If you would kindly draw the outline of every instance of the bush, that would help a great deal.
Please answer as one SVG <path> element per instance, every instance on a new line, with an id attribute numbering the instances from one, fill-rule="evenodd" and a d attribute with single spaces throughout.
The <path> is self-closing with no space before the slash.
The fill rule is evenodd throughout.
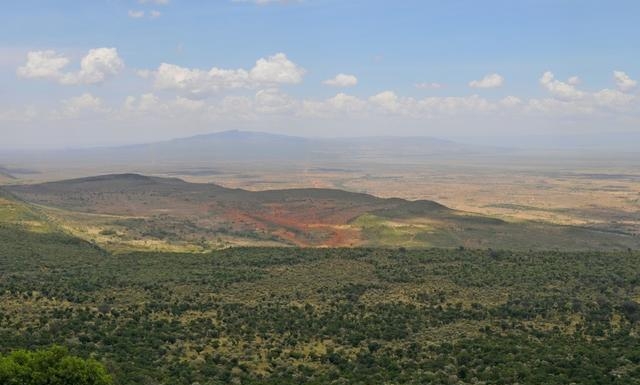
<path id="1" fill-rule="evenodd" d="M 7 385 L 108 385 L 112 384 L 111 378 L 100 363 L 92 359 L 85 360 L 81 358 L 69 355 L 68 351 L 63 347 L 55 346 L 48 349 L 35 351 L 17 350 L 5 356 L 0 355 L 0 384 Z"/>

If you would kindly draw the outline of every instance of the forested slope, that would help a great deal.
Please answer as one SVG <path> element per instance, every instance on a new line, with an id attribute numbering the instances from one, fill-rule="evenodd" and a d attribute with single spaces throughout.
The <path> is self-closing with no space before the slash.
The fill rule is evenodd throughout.
<path id="1" fill-rule="evenodd" d="M 142 253 L 111 255 L 87 242 L 56 233 L 37 233 L 4 225 L 0 229 L 0 349 L 5 352 L 18 348 L 38 348 L 60 343 L 82 357 L 94 357 L 106 365 L 117 384 L 342 384 L 396 383 L 401 384 L 484 384 L 637 384 L 640 377 L 640 268 L 638 252 L 519 252 L 457 249 L 453 250 L 245 248 L 230 249 L 207 254 Z"/>

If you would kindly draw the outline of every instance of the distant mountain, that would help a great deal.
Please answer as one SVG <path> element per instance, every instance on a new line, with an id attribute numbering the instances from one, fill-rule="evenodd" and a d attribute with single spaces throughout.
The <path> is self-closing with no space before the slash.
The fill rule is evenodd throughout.
<path id="1" fill-rule="evenodd" d="M 397 198 L 386 198 L 334 189 L 294 189 L 259 191 L 226 188 L 215 184 L 189 183 L 177 178 L 152 177 L 135 174 L 116 174 L 38 184 L 5 186 L 5 190 L 24 201 L 59 209 L 50 213 L 76 229 L 76 233 L 97 228 L 105 247 L 126 243 L 140 245 L 139 241 L 185 243 L 190 244 L 224 239 L 227 245 L 264 245 L 410 247 L 471 247 L 517 249 L 616 249 L 640 246 L 640 239 L 625 234 L 574 227 L 528 222 L 510 222 L 490 217 L 453 210 L 430 200 L 411 201 Z M 92 240 L 96 237 L 96 231 L 84 234 Z M 84 218 L 80 213 L 93 214 Z"/>
<path id="2" fill-rule="evenodd" d="M 438 156 L 486 153 L 496 152 L 496 149 L 488 147 L 476 147 L 445 140 L 427 137 L 362 137 L 340 138 L 309 138 L 248 131 L 232 130 L 158 142 L 123 146 L 90 148 L 50 151 L 31 151 L 15 153 L 1 157 L 0 162 L 3 158 L 28 162 L 76 162 L 120 165 L 125 164 L 129 166 L 155 164 L 155 165 L 183 163 L 193 166 L 215 162 L 277 162 L 293 164 L 308 163 L 320 164 L 338 162 L 402 160 L 411 159 L 418 160 Z"/>

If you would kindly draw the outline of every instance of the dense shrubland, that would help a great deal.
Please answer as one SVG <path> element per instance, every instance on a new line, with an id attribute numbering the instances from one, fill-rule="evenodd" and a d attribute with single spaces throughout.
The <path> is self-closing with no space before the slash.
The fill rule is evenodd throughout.
<path id="1" fill-rule="evenodd" d="M 41 349 L 55 344 L 66 346 L 72 354 L 101 361 L 111 374 L 115 384 L 370 384 L 374 383 L 441 384 L 474 383 L 497 384 L 638 384 L 640 374 L 640 255 L 636 252 L 513 252 L 497 250 L 312 249 L 238 248 L 207 254 L 140 253 L 113 256 L 89 243 L 60 234 L 28 232 L 12 226 L 0 226 L 0 350 L 5 354 L 17 349 Z"/>

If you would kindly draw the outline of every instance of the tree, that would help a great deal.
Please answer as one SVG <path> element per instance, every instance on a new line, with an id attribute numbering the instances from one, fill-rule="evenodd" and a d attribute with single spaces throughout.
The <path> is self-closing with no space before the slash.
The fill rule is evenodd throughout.
<path id="1" fill-rule="evenodd" d="M 111 385 L 112 381 L 103 365 L 92 359 L 84 359 L 70 355 L 66 349 L 57 345 L 48 349 L 34 351 L 18 350 L 6 355 L 0 355 L 0 384 L 7 385 Z"/>

